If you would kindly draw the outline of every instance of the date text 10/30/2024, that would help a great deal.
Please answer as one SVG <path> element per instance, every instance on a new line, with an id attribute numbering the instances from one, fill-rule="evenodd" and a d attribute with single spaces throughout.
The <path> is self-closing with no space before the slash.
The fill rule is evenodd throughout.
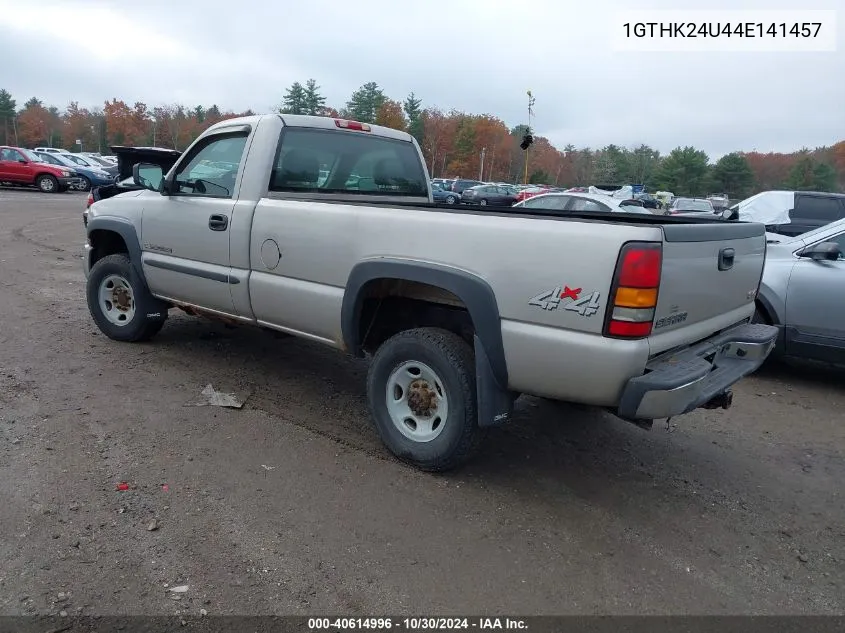
<path id="1" fill-rule="evenodd" d="M 524 620 L 518 618 L 496 617 L 457 618 L 417 617 L 399 618 L 381 617 L 372 617 L 368 618 L 308 618 L 308 629 L 313 631 L 352 630 L 386 631 L 390 630 L 411 631 L 444 630 L 524 630 L 528 628 Z"/>

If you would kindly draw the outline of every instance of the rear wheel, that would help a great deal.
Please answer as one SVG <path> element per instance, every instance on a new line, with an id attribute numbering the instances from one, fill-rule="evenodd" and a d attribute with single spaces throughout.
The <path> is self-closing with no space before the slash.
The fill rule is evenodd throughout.
<path id="1" fill-rule="evenodd" d="M 55 193 L 59 192 L 59 184 L 57 179 L 51 175 L 42 175 L 37 178 L 36 183 L 39 190 L 45 193 Z"/>
<path id="2" fill-rule="evenodd" d="M 381 439 L 390 451 L 400 459 L 425 471 L 441 472 L 453 469 L 465 463 L 475 452 L 484 434 L 477 421 L 475 367 L 473 351 L 465 341 L 451 332 L 436 328 L 419 328 L 402 332 L 389 339 L 377 350 L 369 369 L 367 387 L 369 407 Z"/>

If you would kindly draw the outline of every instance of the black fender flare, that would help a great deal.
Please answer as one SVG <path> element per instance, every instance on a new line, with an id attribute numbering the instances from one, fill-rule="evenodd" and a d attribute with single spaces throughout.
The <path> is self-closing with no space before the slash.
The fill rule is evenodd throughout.
<path id="1" fill-rule="evenodd" d="M 129 220 L 113 217 L 94 217 L 89 220 L 86 228 L 89 238 L 94 231 L 108 231 L 120 235 L 127 247 L 131 268 L 136 279 L 146 292 L 147 299 L 139 307 L 150 319 L 165 318 L 170 305 L 152 296 L 143 271 L 142 262 L 142 251 L 140 241 L 135 227 Z"/>
<path id="2" fill-rule="evenodd" d="M 341 326 L 343 339 L 347 350 L 355 356 L 363 356 L 361 342 L 358 338 L 361 310 L 364 298 L 363 290 L 367 283 L 379 279 L 392 279 L 424 283 L 450 292 L 460 299 L 467 308 L 475 330 L 474 342 L 477 374 L 479 424 L 484 427 L 502 423 L 509 417 L 515 395 L 507 390 L 508 373 L 501 330 L 501 320 L 495 295 L 489 284 L 478 276 L 459 269 L 426 262 L 417 262 L 386 258 L 360 262 L 355 265 L 349 275 L 344 294 L 341 313 Z"/>
<path id="3" fill-rule="evenodd" d="M 771 319 L 773 325 L 781 325 L 776 311 L 774 309 L 772 304 L 766 296 L 762 292 L 758 292 L 756 299 L 758 301 L 765 311 L 767 316 Z"/>

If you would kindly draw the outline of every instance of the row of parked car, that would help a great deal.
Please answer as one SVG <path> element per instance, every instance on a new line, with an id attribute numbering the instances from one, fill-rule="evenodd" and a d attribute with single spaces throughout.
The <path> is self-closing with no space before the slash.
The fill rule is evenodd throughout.
<path id="1" fill-rule="evenodd" d="M 432 179 L 433 200 L 449 204 L 469 204 L 483 206 L 511 206 L 573 211 L 618 211 L 649 212 L 666 215 L 687 214 L 717 214 L 718 211 L 709 199 L 675 198 L 666 206 L 663 201 L 651 194 L 631 192 L 630 196 L 611 195 L 614 192 L 603 192 L 591 187 L 562 188 L 545 185 L 515 185 L 507 183 L 485 183 L 473 179 Z"/>
<path id="2" fill-rule="evenodd" d="M 0 184 L 35 187 L 46 193 L 56 193 L 70 190 L 88 191 L 93 188 L 114 183 L 118 173 L 117 158 L 91 153 L 74 153 L 63 149 L 47 147 L 37 147 L 33 149 L 9 146 L 0 146 Z"/>

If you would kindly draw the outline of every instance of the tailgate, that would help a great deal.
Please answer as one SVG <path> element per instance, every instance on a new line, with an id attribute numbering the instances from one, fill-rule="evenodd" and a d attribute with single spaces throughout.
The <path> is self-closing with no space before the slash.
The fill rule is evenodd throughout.
<path id="1" fill-rule="evenodd" d="M 715 222 L 662 225 L 664 236 L 662 271 L 653 330 L 653 337 L 710 320 L 712 324 L 710 331 L 700 333 L 704 336 L 737 322 L 730 313 L 754 303 L 765 261 L 766 241 L 764 225 L 756 223 Z M 724 317 L 734 322 L 723 324 L 718 317 Z"/>

